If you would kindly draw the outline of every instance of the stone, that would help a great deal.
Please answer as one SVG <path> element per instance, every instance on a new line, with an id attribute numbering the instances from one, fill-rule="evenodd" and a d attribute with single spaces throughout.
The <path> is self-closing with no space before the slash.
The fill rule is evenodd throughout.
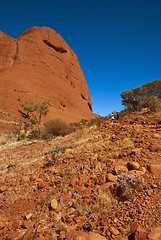
<path id="1" fill-rule="evenodd" d="M 4 227 L 6 226 L 4 221 L 0 219 L 0 229 L 6 228 Z"/>
<path id="2" fill-rule="evenodd" d="M 134 233 L 137 229 L 139 226 L 140 225 L 136 222 L 132 222 L 130 227 L 132 235 L 133 233 L 134 235 Z"/>
<path id="3" fill-rule="evenodd" d="M 138 162 L 132 161 L 130 162 L 128 162 L 127 165 L 128 169 L 131 170 L 138 170 L 140 168 L 140 164 Z"/>
<path id="4" fill-rule="evenodd" d="M 111 226 L 109 230 L 110 230 L 111 234 L 115 235 L 119 235 L 120 233 L 116 228 Z"/>
<path id="5" fill-rule="evenodd" d="M 33 228 L 28 228 L 22 239 L 23 240 L 28 240 L 32 239 L 33 235 Z"/>
<path id="6" fill-rule="evenodd" d="M 81 231 L 73 231 L 70 233 L 69 234 L 67 238 L 67 240 L 89 240 L 88 235 L 88 233 Z"/>
<path id="7" fill-rule="evenodd" d="M 157 188 L 158 186 L 156 184 L 152 183 L 151 186 L 151 188 Z"/>
<path id="8" fill-rule="evenodd" d="M 157 143 L 153 143 L 155 144 L 151 144 L 149 147 L 150 152 L 157 152 L 161 150 L 161 146 Z"/>
<path id="9" fill-rule="evenodd" d="M 140 167 L 139 171 L 140 170 L 144 175 L 146 171 L 146 168 L 144 167 Z"/>
<path id="10" fill-rule="evenodd" d="M 4 185 L 0 186 L 0 193 L 4 192 L 5 190 L 6 192 L 6 187 L 7 186 Z"/>
<path id="11" fill-rule="evenodd" d="M 37 186 L 38 186 L 38 189 L 42 189 L 46 187 L 46 183 L 44 182 L 39 182 Z"/>
<path id="12" fill-rule="evenodd" d="M 105 240 L 107 239 L 99 234 L 91 232 L 89 232 L 89 240 Z"/>
<path id="13" fill-rule="evenodd" d="M 35 174 L 31 174 L 30 177 L 30 181 L 33 181 L 37 179 L 37 175 Z"/>
<path id="14" fill-rule="evenodd" d="M 70 233 L 69 234 L 67 238 L 67 240 L 106 240 L 106 238 L 97 233 L 90 232 L 88 233 L 81 231 L 73 231 Z"/>
<path id="15" fill-rule="evenodd" d="M 59 236 L 59 238 L 64 239 L 66 239 L 67 235 L 68 234 L 64 231 L 60 231 Z"/>
<path id="16" fill-rule="evenodd" d="M 51 207 L 53 210 L 57 209 L 58 205 L 58 203 L 56 199 L 52 199 L 51 202 Z"/>
<path id="17" fill-rule="evenodd" d="M 146 229 L 145 229 L 140 226 L 138 226 L 134 233 L 134 240 L 147 240 L 147 233 Z"/>
<path id="18" fill-rule="evenodd" d="M 111 173 L 107 173 L 106 177 L 107 181 L 111 182 L 115 182 L 116 181 L 116 177 Z"/>
<path id="19" fill-rule="evenodd" d="M 32 217 L 32 213 L 29 213 L 29 214 L 25 216 L 26 220 L 28 220 Z"/>
<path id="20" fill-rule="evenodd" d="M 21 222 L 23 223 L 21 224 L 22 228 L 27 229 L 32 226 L 32 222 L 30 222 L 25 220 Z"/>
<path id="21" fill-rule="evenodd" d="M 161 164 L 150 164 L 148 167 L 148 171 L 155 175 L 161 175 Z"/>

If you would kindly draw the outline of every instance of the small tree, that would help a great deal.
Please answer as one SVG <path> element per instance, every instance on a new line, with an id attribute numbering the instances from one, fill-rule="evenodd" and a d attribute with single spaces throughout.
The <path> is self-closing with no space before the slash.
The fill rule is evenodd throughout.
<path id="1" fill-rule="evenodd" d="M 49 111 L 49 105 L 47 101 L 43 101 L 42 103 L 36 102 L 38 103 L 28 102 L 21 104 L 21 105 L 23 109 L 26 113 L 24 114 L 23 112 L 23 117 L 29 119 L 29 120 L 31 124 L 35 124 L 37 126 L 39 134 L 39 138 L 40 136 L 40 127 L 41 121 L 43 116 L 46 116 Z"/>

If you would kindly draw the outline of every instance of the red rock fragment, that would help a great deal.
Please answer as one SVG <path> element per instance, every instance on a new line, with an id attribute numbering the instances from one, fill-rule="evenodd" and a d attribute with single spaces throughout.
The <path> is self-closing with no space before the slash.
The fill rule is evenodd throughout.
<path id="1" fill-rule="evenodd" d="M 42 189 L 46 187 L 46 183 L 44 182 L 39 182 L 37 186 L 38 186 L 38 189 Z"/>
<path id="2" fill-rule="evenodd" d="M 134 233 L 134 240 L 146 240 L 147 238 L 147 231 L 143 228 L 140 226 L 138 226 L 138 227 Z"/>
<path id="3" fill-rule="evenodd" d="M 107 179 L 107 181 L 111 182 L 115 182 L 116 181 L 116 177 L 111 173 L 107 173 L 106 177 Z"/>
<path id="4" fill-rule="evenodd" d="M 116 228 L 111 226 L 109 230 L 110 230 L 111 234 L 115 235 L 119 235 L 120 233 Z"/>
<path id="5" fill-rule="evenodd" d="M 151 144 L 149 147 L 150 152 L 159 152 L 157 151 L 161 150 L 161 146 L 160 145 L 156 143 L 157 144 Z"/>
<path id="6" fill-rule="evenodd" d="M 30 222 L 25 220 L 21 222 L 23 223 L 21 224 L 22 228 L 25 228 L 26 229 L 32 226 L 32 222 Z"/>
<path id="7" fill-rule="evenodd" d="M 139 224 L 135 222 L 132 222 L 130 228 L 131 228 L 131 232 L 132 234 L 136 231 L 139 226 Z"/>
<path id="8" fill-rule="evenodd" d="M 130 162 L 128 162 L 127 165 L 128 169 L 131 170 L 138 170 L 140 168 L 140 164 L 138 162 L 132 161 Z"/>
<path id="9" fill-rule="evenodd" d="M 161 164 L 158 165 L 154 164 L 150 164 L 148 167 L 149 172 L 150 172 L 155 175 L 161 175 Z"/>
<path id="10" fill-rule="evenodd" d="M 33 229 L 32 228 L 28 228 L 22 239 L 23 240 L 30 240 L 33 236 Z"/>
<path id="11" fill-rule="evenodd" d="M 60 231 L 59 238 L 61 239 L 65 239 L 67 236 L 67 232 L 63 231 Z"/>
<path id="12" fill-rule="evenodd" d="M 52 199 L 51 202 L 51 207 L 53 210 L 57 209 L 58 205 L 58 203 L 56 199 Z"/>
<path id="13" fill-rule="evenodd" d="M 30 181 L 33 181 L 37 179 L 37 175 L 33 174 L 31 174 L 30 177 Z"/>
<path id="14" fill-rule="evenodd" d="M 67 238 L 67 240 L 106 240 L 106 238 L 102 236 L 97 233 L 90 232 L 88 233 L 81 231 L 72 231 Z"/>
<path id="15" fill-rule="evenodd" d="M 6 192 L 6 186 L 4 185 L 2 186 L 0 186 L 0 193 L 4 192 L 5 190 Z"/>
<path id="16" fill-rule="evenodd" d="M 106 238 L 96 233 L 89 232 L 89 240 L 106 240 Z"/>
<path id="17" fill-rule="evenodd" d="M 30 213 L 26 215 L 25 218 L 27 220 L 28 220 L 32 217 L 32 213 Z"/>
<path id="18" fill-rule="evenodd" d="M 4 221 L 0 219 L 0 229 L 6 228 L 5 227 L 5 222 Z"/>

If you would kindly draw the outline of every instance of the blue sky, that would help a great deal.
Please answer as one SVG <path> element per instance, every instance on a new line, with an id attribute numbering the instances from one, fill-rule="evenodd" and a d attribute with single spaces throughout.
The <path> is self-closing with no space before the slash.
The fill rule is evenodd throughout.
<path id="1" fill-rule="evenodd" d="M 16 38 L 27 29 L 34 26 L 47 26 L 57 31 L 64 39 L 77 55 L 82 69 L 86 79 L 90 93 L 94 112 L 102 116 L 106 116 L 114 110 L 119 111 L 123 109 L 120 94 L 122 91 L 140 86 L 144 83 L 158 79 L 161 79 L 161 0 L 44 0 L 15 0 L 1 1 L 0 8 L 0 30 L 14 38 Z"/>

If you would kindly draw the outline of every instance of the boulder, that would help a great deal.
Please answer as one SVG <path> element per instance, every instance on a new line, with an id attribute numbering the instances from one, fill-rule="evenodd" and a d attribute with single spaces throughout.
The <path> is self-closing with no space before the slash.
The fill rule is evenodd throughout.
<path id="1" fill-rule="evenodd" d="M 155 175 L 161 175 L 161 164 L 150 164 L 148 167 L 149 172 L 150 172 Z"/>

